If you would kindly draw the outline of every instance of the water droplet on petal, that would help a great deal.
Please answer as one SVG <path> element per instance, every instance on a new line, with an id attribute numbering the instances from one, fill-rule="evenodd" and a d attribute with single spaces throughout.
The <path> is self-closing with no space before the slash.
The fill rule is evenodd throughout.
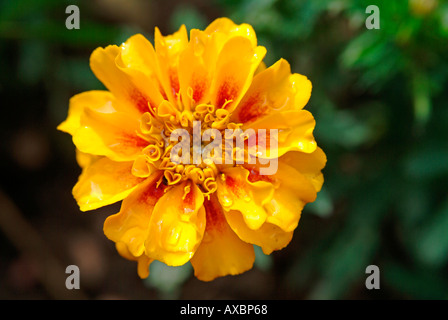
<path id="1" fill-rule="evenodd" d="M 175 246 L 178 244 L 181 237 L 182 229 L 178 226 L 174 226 L 171 230 L 167 230 L 166 237 L 165 236 L 166 244 L 169 246 Z"/>
<path id="2" fill-rule="evenodd" d="M 203 54 L 204 52 L 205 47 L 203 42 L 199 40 L 199 41 L 196 42 L 194 48 L 194 54 L 195 56 L 199 56 Z"/>
<path id="3" fill-rule="evenodd" d="M 222 199 L 223 203 L 221 204 L 226 207 L 230 207 L 233 203 L 233 201 L 230 197 L 226 196 L 225 195 Z"/>
<path id="4" fill-rule="evenodd" d="M 265 209 L 269 212 L 271 216 L 274 216 L 280 212 L 280 208 L 278 204 L 275 200 L 271 200 L 271 202 L 266 204 L 265 205 Z"/>

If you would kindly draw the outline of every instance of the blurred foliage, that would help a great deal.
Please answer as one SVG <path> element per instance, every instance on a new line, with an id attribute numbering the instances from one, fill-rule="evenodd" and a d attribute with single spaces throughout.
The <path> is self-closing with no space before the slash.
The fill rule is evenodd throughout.
<path id="1" fill-rule="evenodd" d="M 179 267 L 174 267 L 168 266 L 161 262 L 156 260 L 150 264 L 150 276 L 144 280 L 145 284 L 149 287 L 157 289 L 161 298 L 164 299 L 175 299 L 179 298 L 180 292 L 179 288 L 183 285 L 186 280 L 192 275 L 193 271 L 191 264 L 189 263 Z"/>
<path id="2" fill-rule="evenodd" d="M 351 1 L 347 0 L 217 0 L 210 2 L 167 1 L 166 8 L 159 2 L 148 1 L 155 13 L 149 14 L 145 25 L 98 14 L 108 4 L 120 12 L 126 11 L 115 1 L 24 0 L 18 1 L 0 0 L 0 92 L 2 96 L 2 115 L 0 122 L 6 132 L 24 121 L 33 122 L 47 114 L 45 129 L 59 145 L 59 152 L 73 163 L 73 150 L 53 128 L 66 116 L 68 99 L 73 94 L 102 87 L 89 70 L 88 57 L 95 47 L 121 42 L 134 33 L 141 32 L 151 39 L 153 25 L 159 25 L 164 33 L 173 32 L 183 23 L 189 28 L 203 28 L 217 16 L 227 16 L 238 23 L 247 22 L 255 28 L 260 44 L 267 47 L 268 52 L 265 62 L 269 65 L 282 57 L 290 62 L 292 71 L 306 75 L 313 82 L 313 94 L 307 107 L 317 119 L 315 138 L 327 154 L 328 164 L 324 171 L 326 182 L 315 203 L 306 207 L 292 244 L 281 252 L 266 257 L 257 247 L 255 268 L 275 275 L 279 287 L 294 297 L 318 299 L 383 298 L 444 299 L 448 298 L 448 64 L 448 2 L 440 0 Z M 158 289 L 162 297 L 178 297 L 178 290 L 192 274 L 191 265 L 178 269 L 155 263 L 151 268 L 151 276 L 144 284 Z M 68 4 L 79 4 L 81 13 L 81 30 L 69 31 L 64 26 L 66 15 L 62 13 Z M 364 284 L 366 278 L 365 269 L 370 264 L 378 265 L 381 271 L 381 290 L 366 291 Z M 380 10 L 380 30 L 365 28 L 367 5 L 377 5 Z M 20 113 L 4 108 L 5 100 L 23 105 Z M 128 6 L 142 1 L 125 1 Z M 8 137 L 2 132 L 2 142 Z"/>

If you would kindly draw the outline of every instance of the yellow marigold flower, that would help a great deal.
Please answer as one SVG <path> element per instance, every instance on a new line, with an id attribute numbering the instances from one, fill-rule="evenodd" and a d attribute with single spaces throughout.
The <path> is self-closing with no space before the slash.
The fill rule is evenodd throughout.
<path id="1" fill-rule="evenodd" d="M 314 201 L 323 184 L 322 170 L 326 162 L 326 155 L 317 145 L 313 136 L 315 121 L 311 113 L 303 109 L 311 96 L 311 83 L 305 76 L 291 73 L 289 63 L 282 59 L 267 69 L 262 61 L 267 49 L 258 45 L 254 29 L 248 24 L 237 25 L 227 18 L 219 18 L 202 31 L 191 29 L 189 41 L 185 25 L 172 35 L 164 36 L 155 28 L 155 47 L 140 34 L 133 36 L 120 46 L 113 45 L 95 50 L 90 57 L 90 66 L 97 78 L 107 87 L 108 91 L 89 91 L 71 97 L 67 119 L 57 128 L 72 135 L 82 173 L 72 192 L 82 211 L 91 210 L 123 200 L 119 212 L 107 218 L 104 224 L 104 234 L 114 242 L 119 253 L 124 257 L 138 262 L 138 275 L 143 278 L 148 276 L 149 264 L 155 259 L 171 266 L 179 266 L 191 261 L 197 278 L 208 281 L 221 276 L 238 274 L 251 269 L 255 258 L 253 245 L 260 246 L 266 254 L 283 248 L 290 242 L 305 204 Z M 222 155 L 214 149 L 209 160 L 197 161 L 211 143 L 228 133 L 233 132 L 222 146 Z M 187 140 L 188 151 L 193 151 L 193 156 L 176 149 L 185 137 L 179 141 L 179 128 L 191 135 L 193 142 Z M 202 137 L 214 131 L 213 139 L 195 142 L 195 133 Z M 275 160 L 277 165 L 269 175 L 260 173 Z M 232 145 L 233 139 L 243 141 L 243 148 Z M 182 161 L 173 160 L 173 154 L 180 157 Z M 250 147 L 250 141 L 255 142 L 255 148 Z M 213 161 L 226 158 L 232 161 Z"/>

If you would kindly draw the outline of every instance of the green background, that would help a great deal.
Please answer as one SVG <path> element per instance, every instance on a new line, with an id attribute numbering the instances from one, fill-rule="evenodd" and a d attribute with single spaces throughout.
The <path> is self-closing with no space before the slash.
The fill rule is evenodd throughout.
<path id="1" fill-rule="evenodd" d="M 122 298 L 127 299 L 217 299 L 448 299 L 448 2 L 440 0 L 348 1 L 242 0 L 186 1 L 100 0 L 94 1 L 28 0 L 14 1 L 0 0 L 0 299 Z M 258 249 L 255 267 L 243 275 L 221 278 L 207 284 L 193 278 L 191 265 L 172 269 L 160 263 L 152 263 L 150 277 L 143 282 L 136 275 L 136 263 L 119 258 L 113 244 L 102 234 L 102 223 L 108 215 L 118 212 L 119 204 L 81 214 L 70 193 L 80 171 L 76 164 L 73 144 L 69 136 L 54 129 L 66 117 L 69 97 L 79 92 L 103 88 L 89 69 L 89 55 L 96 47 L 120 43 L 137 32 L 152 40 L 154 27 L 159 26 L 163 34 L 173 33 L 183 23 L 189 28 L 203 28 L 216 18 L 226 16 L 238 23 L 246 22 L 254 27 L 259 41 L 268 51 L 265 61 L 268 66 L 283 57 L 289 61 L 294 72 L 306 75 L 313 82 L 313 92 L 307 107 L 316 118 L 315 138 L 328 156 L 324 186 L 315 203 L 307 205 L 290 246 L 267 257 Z M 81 271 L 81 290 L 65 290 L 65 266 L 77 264 Z M 71 4 L 79 5 L 81 20 L 80 30 L 67 30 L 65 8 Z M 380 290 L 367 290 L 365 268 L 372 263 L 380 268 Z M 380 11 L 380 30 L 365 28 L 366 6 L 376 4 Z"/>

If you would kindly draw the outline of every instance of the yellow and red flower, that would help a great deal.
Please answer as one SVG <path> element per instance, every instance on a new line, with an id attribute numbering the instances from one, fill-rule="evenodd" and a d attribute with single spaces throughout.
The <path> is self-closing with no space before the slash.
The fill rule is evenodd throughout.
<path id="1" fill-rule="evenodd" d="M 114 242 L 119 253 L 124 257 L 138 262 L 138 275 L 143 278 L 148 276 L 150 263 L 155 259 L 175 267 L 191 261 L 197 278 L 208 281 L 221 276 L 238 274 L 251 269 L 255 258 L 253 245 L 260 246 L 266 254 L 284 248 L 291 240 L 305 204 L 314 201 L 323 184 L 322 170 L 326 162 L 326 155 L 317 145 L 313 136 L 315 121 L 311 113 L 303 109 L 311 96 L 311 83 L 305 76 L 291 73 L 289 64 L 283 58 L 267 69 L 262 61 L 267 49 L 258 45 L 254 29 L 248 24 L 237 25 L 227 18 L 214 20 L 204 31 L 192 29 L 189 40 L 184 25 L 173 35 L 163 36 L 156 27 L 154 46 L 140 34 L 133 36 L 119 47 L 114 45 L 96 49 L 90 57 L 90 68 L 108 90 L 83 92 L 71 98 L 68 117 L 57 129 L 72 134 L 82 172 L 72 192 L 82 211 L 91 210 L 123 200 L 119 212 L 107 218 L 104 224 L 104 234 Z M 211 162 L 175 163 L 170 156 L 175 143 L 168 139 L 170 133 L 179 128 L 193 134 L 193 122 L 201 124 L 201 132 L 213 128 L 224 134 L 225 129 L 277 130 L 275 145 L 264 139 L 257 139 L 258 148 L 250 155 L 260 160 L 278 159 L 278 169 L 271 175 L 259 174 L 266 161 L 218 164 Z M 238 151 L 226 144 L 223 150 L 236 160 Z"/>

